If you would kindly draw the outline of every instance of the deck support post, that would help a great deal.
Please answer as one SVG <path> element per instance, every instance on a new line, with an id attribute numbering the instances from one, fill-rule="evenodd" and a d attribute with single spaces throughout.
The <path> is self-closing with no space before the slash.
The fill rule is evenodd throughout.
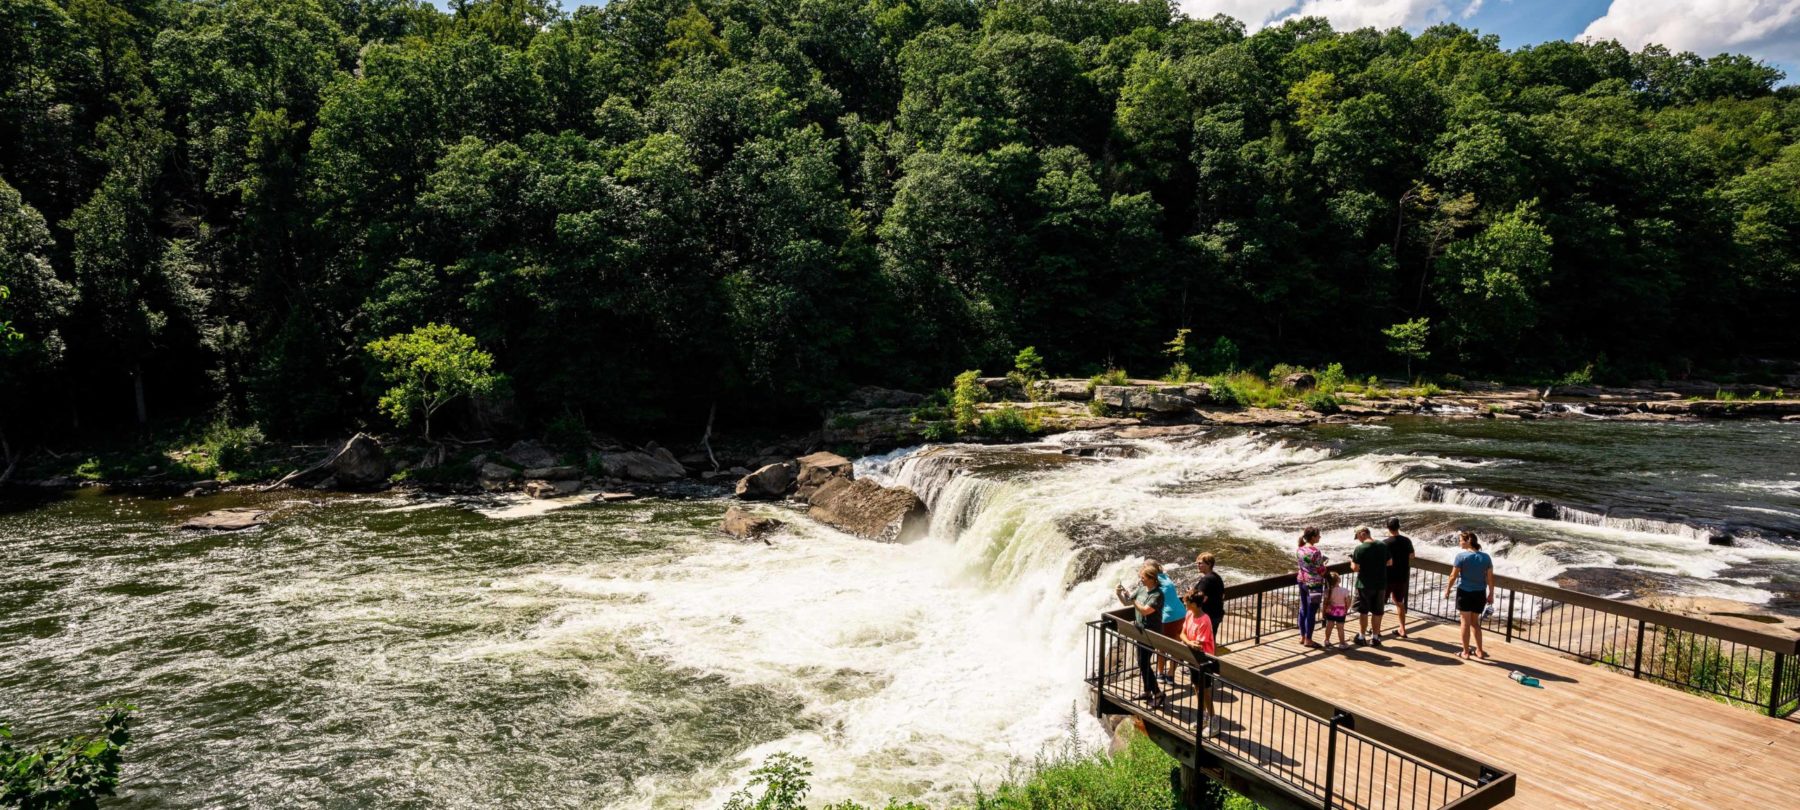
<path id="1" fill-rule="evenodd" d="M 1171 785 L 1180 801 L 1180 806 L 1185 810 L 1223 810 L 1225 797 L 1222 785 L 1207 776 L 1197 768 L 1187 765 L 1180 765 L 1170 775 Z"/>
<path id="2" fill-rule="evenodd" d="M 1640 678 L 1646 625 L 1643 620 L 1639 618 L 1633 662 L 1632 673 L 1634 679 Z"/>
<path id="3" fill-rule="evenodd" d="M 1515 607 L 1517 591 L 1509 589 L 1507 603 L 1507 613 L 1505 633 L 1505 641 L 1510 644 L 1513 640 Z"/>
<path id="4" fill-rule="evenodd" d="M 1329 724 L 1323 806 L 1321 810 L 1331 810 L 1333 799 L 1337 755 L 1338 729 L 1352 722 L 1352 717 L 1341 710 L 1335 710 Z"/>
<path id="5" fill-rule="evenodd" d="M 1768 711 L 1769 717 L 1780 717 L 1779 709 L 1785 703 L 1782 689 L 1784 664 L 1787 657 L 1786 653 L 1776 652 L 1775 655 L 1770 686 L 1770 700 Z"/>
<path id="6" fill-rule="evenodd" d="M 1261 591 L 1255 595 L 1254 612 L 1254 640 L 1256 644 L 1260 644 L 1262 637 L 1263 611 L 1264 595 Z"/>

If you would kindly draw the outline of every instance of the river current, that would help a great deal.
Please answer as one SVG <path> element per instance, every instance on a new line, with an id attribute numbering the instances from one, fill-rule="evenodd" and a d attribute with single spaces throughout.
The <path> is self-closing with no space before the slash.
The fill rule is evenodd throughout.
<path id="1" fill-rule="evenodd" d="M 908 546 L 850 538 L 777 504 L 759 507 L 789 523 L 769 544 L 735 542 L 715 530 L 725 499 L 654 499 L 618 504 L 329 496 L 289 493 L 157 499 L 92 490 L 0 504 L 0 720 L 26 739 L 87 728 L 93 706 L 123 698 L 142 708 L 120 807 L 713 807 L 769 753 L 788 750 L 814 760 L 814 800 L 957 799 L 1062 740 L 1081 699 L 1082 623 L 1109 604 L 1111 587 L 1145 556 L 1188 561 L 1199 548 L 1218 552 L 1227 581 L 1281 570 L 1299 526 L 1321 525 L 1332 558 L 1343 558 L 1353 527 L 1401 516 L 1423 555 L 1448 560 L 1455 528 L 1474 527 L 1495 551 L 1500 572 L 1599 592 L 1722 597 L 1800 613 L 1800 425 L 1759 422 L 1646 424 L 1575 420 L 1527 423 L 1406 419 L 1377 424 L 1139 439 L 1072 434 L 1029 448 L 925 447 L 859 460 L 859 474 L 914 487 L 934 509 L 931 536 Z M 248 501 L 281 507 L 268 527 L 206 536 L 174 530 L 186 516 Z M 1077 732 L 1097 731 L 1077 713 Z"/>

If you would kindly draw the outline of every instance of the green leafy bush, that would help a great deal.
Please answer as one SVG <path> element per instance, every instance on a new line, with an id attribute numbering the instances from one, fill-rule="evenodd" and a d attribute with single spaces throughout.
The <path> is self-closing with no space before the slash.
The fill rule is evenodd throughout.
<path id="1" fill-rule="evenodd" d="M 1036 383 L 1046 378 L 1043 358 L 1033 346 L 1027 346 L 1016 354 L 1014 360 L 1014 370 L 1008 373 L 1008 378 L 1021 388 L 1027 398 L 1033 400 L 1037 399 Z"/>
<path id="2" fill-rule="evenodd" d="M 1590 363 L 1581 369 L 1567 373 L 1560 378 L 1556 384 L 1560 386 L 1591 386 L 1594 381 L 1594 364 Z"/>
<path id="3" fill-rule="evenodd" d="M 1333 414 L 1341 411 L 1341 402 L 1330 394 L 1318 391 L 1307 393 L 1303 400 L 1304 406 L 1309 410 L 1323 414 Z"/>
<path id="4" fill-rule="evenodd" d="M 130 728 L 136 707 L 122 703 L 114 703 L 100 708 L 104 714 L 99 732 L 91 735 L 79 735 L 34 746 L 17 746 L 9 729 L 0 724 L 0 806 L 25 810 L 86 810 L 97 806 L 99 798 L 116 794 L 123 757 L 123 750 L 130 740 Z"/>
<path id="5" fill-rule="evenodd" d="M 1239 347 L 1227 337 L 1219 336 L 1204 354 L 1199 367 L 1204 373 L 1225 374 L 1238 370 L 1240 359 Z"/>
<path id="6" fill-rule="evenodd" d="M 993 438 L 1018 439 L 1029 437 L 1038 431 L 1040 423 L 1035 414 L 1027 412 L 1015 407 L 1007 406 L 981 415 L 978 431 L 981 435 Z"/>
<path id="7" fill-rule="evenodd" d="M 1105 371 L 1095 375 L 1089 379 L 1088 390 L 1091 394 L 1098 386 L 1118 386 L 1129 385 L 1131 381 L 1130 375 L 1124 370 L 1119 368 L 1110 368 Z"/>
<path id="8" fill-rule="evenodd" d="M 1033 761 L 1015 766 L 1002 783 L 991 791 L 978 786 L 972 803 L 959 806 L 966 810 L 1176 810 L 1182 802 L 1172 789 L 1169 775 L 1178 763 L 1147 737 L 1133 733 L 1123 750 L 1115 754 L 1097 754 L 1087 751 L 1072 729 L 1063 744 L 1039 754 Z M 800 810 L 810 788 L 811 762 L 803 758 L 778 752 L 753 771 L 750 785 L 734 794 L 723 807 L 727 810 Z M 1240 796 L 1224 792 L 1221 806 L 1226 810 L 1258 810 L 1255 804 Z M 889 799 L 883 810 L 929 810 L 925 804 Z M 825 810 L 872 810 L 869 806 L 852 801 L 827 806 Z"/>
<path id="9" fill-rule="evenodd" d="M 1098 417 L 1108 417 L 1112 415 L 1112 409 L 1105 403 L 1097 399 L 1089 401 L 1087 405 L 1088 411 L 1092 415 Z"/>
<path id="10" fill-rule="evenodd" d="M 1164 353 L 1172 359 L 1172 364 L 1169 370 L 1163 377 L 1163 381 L 1180 384 L 1191 382 L 1198 378 L 1190 362 L 1190 348 L 1187 341 L 1192 330 L 1182 327 L 1165 346 Z"/>
<path id="11" fill-rule="evenodd" d="M 1343 366 L 1339 363 L 1331 363 L 1321 372 L 1317 376 L 1317 389 L 1325 393 L 1335 393 L 1345 389 L 1348 382 Z"/>
<path id="12" fill-rule="evenodd" d="M 978 404 L 987 400 L 987 391 L 978 381 L 980 370 L 969 370 L 957 375 L 954 381 L 950 401 L 950 413 L 956 429 L 959 433 L 967 433 L 976 429 L 980 423 Z"/>

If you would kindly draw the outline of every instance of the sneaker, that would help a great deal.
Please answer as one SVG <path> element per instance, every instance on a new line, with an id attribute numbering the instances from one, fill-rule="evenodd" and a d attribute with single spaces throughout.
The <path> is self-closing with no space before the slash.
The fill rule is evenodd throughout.
<path id="1" fill-rule="evenodd" d="M 1363 646 L 1369 643 L 1365 636 L 1359 634 L 1354 637 L 1354 644 L 1357 646 Z"/>
<path id="2" fill-rule="evenodd" d="M 1383 646 L 1380 635 L 1376 635 L 1371 637 L 1370 643 L 1372 646 L 1379 647 Z"/>
<path id="3" fill-rule="evenodd" d="M 1157 676 L 1162 683 L 1172 685 L 1176 682 L 1170 674 L 1164 673 Z"/>
<path id="4" fill-rule="evenodd" d="M 1202 728 L 1199 735 L 1203 739 L 1217 736 L 1217 730 L 1209 724 Z"/>

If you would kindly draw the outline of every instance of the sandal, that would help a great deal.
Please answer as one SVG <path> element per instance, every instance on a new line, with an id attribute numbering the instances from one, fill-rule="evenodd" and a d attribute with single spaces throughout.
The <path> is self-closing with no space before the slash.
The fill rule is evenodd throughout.
<path id="1" fill-rule="evenodd" d="M 1459 658 L 1465 660 L 1469 660 L 1471 657 L 1469 648 L 1464 647 L 1458 654 Z"/>

